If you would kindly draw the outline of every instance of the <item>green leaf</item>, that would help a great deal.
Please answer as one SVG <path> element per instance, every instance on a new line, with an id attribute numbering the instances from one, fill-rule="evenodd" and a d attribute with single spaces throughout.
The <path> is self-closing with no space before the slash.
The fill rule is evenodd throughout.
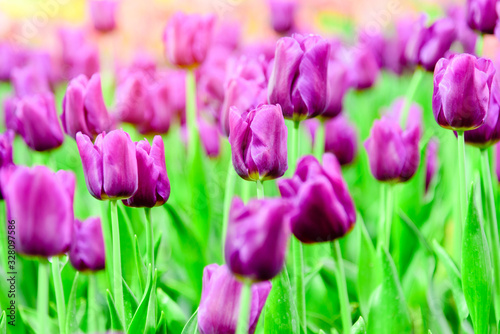
<path id="1" fill-rule="evenodd" d="M 129 324 L 131 320 L 136 311 L 138 306 L 138 302 L 137 299 L 124 279 L 122 279 L 122 281 L 124 301 L 125 323 Z"/>
<path id="2" fill-rule="evenodd" d="M 135 243 L 135 259 L 138 277 L 139 279 L 139 283 L 142 291 L 146 290 L 145 289 L 146 281 L 146 274 L 147 270 L 142 259 L 139 247 L 139 244 L 137 235 L 134 235 Z"/>
<path id="3" fill-rule="evenodd" d="M 19 306 L 19 311 L 22 319 L 24 323 L 30 328 L 33 333 L 37 333 L 38 327 L 38 316 L 37 311 L 27 307 Z M 46 322 L 46 328 L 49 333 L 59 333 L 58 322 L 52 318 L 48 316 Z"/>
<path id="4" fill-rule="evenodd" d="M 433 245 L 434 251 L 437 256 L 441 262 L 444 266 L 450 280 L 451 285 L 451 289 L 457 308 L 457 310 L 460 320 L 465 320 L 469 313 L 465 299 L 462 287 L 462 278 L 459 270 L 452 258 L 448 254 L 439 244 L 436 240 L 433 240 Z"/>
<path id="5" fill-rule="evenodd" d="M 159 232 L 156 240 L 154 246 L 154 258 L 157 259 L 158 257 L 159 248 L 161 244 L 162 238 L 162 232 Z"/>
<path id="6" fill-rule="evenodd" d="M 365 226 L 362 218 L 360 214 L 358 214 L 358 221 L 357 225 L 360 230 L 360 247 L 358 265 L 358 274 L 357 285 L 361 314 L 367 317 L 370 307 L 370 299 L 377 286 L 379 286 L 382 281 L 382 277 L 381 264 L 374 247 L 371 239 Z"/>
<path id="7" fill-rule="evenodd" d="M 186 316 L 180 307 L 171 299 L 169 295 L 164 292 L 163 290 L 158 288 L 157 291 L 157 297 L 160 310 L 165 314 L 167 326 L 170 332 L 174 333 L 178 333 L 182 332 L 183 327 L 186 322 Z"/>
<path id="8" fill-rule="evenodd" d="M 3 311 L 1 316 L 0 317 L 0 334 L 6 334 L 6 326 L 7 322 L 6 315 L 5 311 Z"/>
<path id="9" fill-rule="evenodd" d="M 197 309 L 190 318 L 184 327 L 181 333 L 182 334 L 199 334 L 198 327 L 198 318 L 197 320 L 198 313 L 198 309 Z"/>
<path id="10" fill-rule="evenodd" d="M 156 331 L 155 332 L 159 334 L 166 334 L 167 332 L 167 322 L 165 314 L 162 310 L 161 313 L 158 323 L 156 327 Z"/>
<path id="11" fill-rule="evenodd" d="M 362 316 L 359 317 L 359 318 L 354 324 L 351 329 L 351 334 L 365 334 L 366 332 L 366 327 L 365 322 Z"/>
<path id="12" fill-rule="evenodd" d="M 148 272 L 148 282 L 145 294 L 143 296 L 139 306 L 138 307 L 127 330 L 128 333 L 144 333 L 147 326 L 149 303 L 152 289 L 155 284 L 156 280 L 153 276 L 151 265 L 149 265 Z"/>
<path id="13" fill-rule="evenodd" d="M 110 313 L 111 323 L 111 330 L 115 330 L 119 331 L 123 330 L 123 327 L 119 317 L 113 299 L 109 290 L 107 290 L 106 293 L 107 301 Z"/>
<path id="14" fill-rule="evenodd" d="M 462 242 L 462 285 L 464 294 L 473 324 L 475 333 L 487 333 L 488 329 L 492 290 L 492 276 L 491 261 L 488 246 L 482 224 L 480 220 L 474 197 L 474 186 L 472 186 L 470 192 L 467 216 L 465 224 Z"/>
<path id="15" fill-rule="evenodd" d="M 380 254 L 383 271 L 383 276 L 382 284 L 378 287 L 373 295 L 368 316 L 367 329 L 367 334 L 377 334 L 382 333 L 387 334 L 412 333 L 412 326 L 409 313 L 394 263 L 389 253 L 382 247 L 380 250 Z"/>
<path id="16" fill-rule="evenodd" d="M 76 332 L 79 326 L 78 319 L 76 316 L 77 311 L 76 306 L 76 299 L 77 287 L 79 272 L 77 271 L 75 275 L 70 293 L 68 302 L 68 306 L 66 312 L 66 333 L 72 333 Z"/>
<path id="17" fill-rule="evenodd" d="M 265 324 L 264 331 L 266 334 L 293 333 L 299 333 L 298 323 L 299 324 L 297 309 L 295 305 L 291 287 L 286 267 L 284 266 L 280 274 L 272 280 L 272 288 L 265 305 Z"/>

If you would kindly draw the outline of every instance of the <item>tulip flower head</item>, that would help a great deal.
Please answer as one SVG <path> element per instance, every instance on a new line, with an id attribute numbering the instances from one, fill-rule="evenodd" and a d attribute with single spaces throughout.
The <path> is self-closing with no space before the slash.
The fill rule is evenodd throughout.
<path id="1" fill-rule="evenodd" d="M 74 268 L 80 271 L 97 271 L 105 269 L 105 246 L 102 231 L 100 217 L 93 217 L 84 221 L 76 220 L 75 219 L 73 237 L 69 253 L 69 259 Z"/>
<path id="2" fill-rule="evenodd" d="M 271 24 L 273 28 L 277 33 L 284 34 L 288 33 L 295 28 L 295 15 L 297 8 L 297 0 L 269 0 L 269 4 L 271 17 Z"/>
<path id="3" fill-rule="evenodd" d="M 354 204 L 342 176 L 340 165 L 333 154 L 324 153 L 322 166 L 314 156 L 303 156 L 297 164 L 297 168 L 292 178 L 277 181 L 282 198 L 290 199 L 295 206 L 290 215 L 292 232 L 302 243 L 313 243 L 330 241 L 345 236 L 352 228 L 356 220 L 356 214 Z"/>
<path id="4" fill-rule="evenodd" d="M 438 156 L 439 142 L 435 139 L 431 139 L 428 144 L 426 150 L 426 171 L 425 188 L 425 192 L 427 193 L 430 185 L 434 178 L 438 168 Z"/>
<path id="5" fill-rule="evenodd" d="M 116 13 L 118 9 L 118 0 L 90 0 L 90 14 L 93 25 L 96 30 L 102 33 L 106 33 L 115 30 L 116 26 Z"/>
<path id="6" fill-rule="evenodd" d="M 282 111 L 280 105 L 262 105 L 246 113 L 240 113 L 236 108 L 232 108 L 229 121 L 230 127 L 230 134 L 229 141 L 231 145 L 233 165 L 238 175 L 246 180 L 252 181 L 276 179 L 282 176 L 288 168 L 287 159 L 287 129 L 282 115 Z"/>
<path id="7" fill-rule="evenodd" d="M 102 200 L 112 199 L 113 200 L 128 198 L 135 194 L 138 188 L 138 164 L 136 156 L 136 149 L 128 134 L 120 129 L 98 135 L 93 145 L 89 137 L 79 132 L 76 136 L 76 141 L 81 158 L 87 187 L 91 195 L 97 199 Z"/>
<path id="8" fill-rule="evenodd" d="M 3 168 L 8 168 L 14 165 L 13 160 L 13 153 L 12 149 L 14 137 L 15 137 L 15 133 L 11 130 L 7 130 L 6 132 L 0 135 L 0 170 L 5 169 Z M 2 186 L 0 179 L 0 200 L 3 199 L 2 190 L 1 192 Z"/>
<path id="9" fill-rule="evenodd" d="M 474 29 L 486 34 L 493 34 L 495 28 L 498 15 L 495 9 L 497 2 L 496 0 L 467 0 L 466 7 L 466 19 L 468 24 L 470 28 Z"/>
<path id="10" fill-rule="evenodd" d="M 325 122 L 325 139 L 324 148 L 325 152 L 329 152 L 334 154 L 341 165 L 346 165 L 351 163 L 356 156 L 358 147 L 356 130 L 352 123 L 349 122 L 345 116 L 341 115 Z"/>
<path id="11" fill-rule="evenodd" d="M 198 329 L 201 334 L 234 334 L 237 328 L 241 289 L 243 284 L 234 278 L 226 265 L 211 264 L 205 267 L 203 274 L 203 282 L 202 293 L 198 311 Z M 248 326 L 248 334 L 254 334 L 259 317 L 264 306 L 271 289 L 271 282 L 266 281 L 255 284 L 251 286 L 251 303 Z"/>

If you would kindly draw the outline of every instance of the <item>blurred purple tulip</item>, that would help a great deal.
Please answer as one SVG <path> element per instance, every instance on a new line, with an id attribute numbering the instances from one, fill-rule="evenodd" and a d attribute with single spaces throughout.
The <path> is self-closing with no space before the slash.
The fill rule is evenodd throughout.
<path id="1" fill-rule="evenodd" d="M 0 134 L 0 170 L 7 168 L 14 165 L 13 158 L 13 143 L 15 135 L 14 131 L 10 130 L 5 131 L 7 132 Z M 4 198 L 2 194 L 2 185 L 0 179 L 0 200 Z"/>
<path id="2" fill-rule="evenodd" d="M 148 78 L 143 72 L 135 72 L 129 73 L 117 87 L 116 92 L 116 99 L 115 112 L 119 120 L 123 122 L 139 125 L 151 118 L 151 101 L 148 93 L 149 89 Z"/>
<path id="3" fill-rule="evenodd" d="M 416 28 L 420 25 L 420 21 L 409 17 L 404 17 L 396 20 L 395 35 L 391 38 L 387 39 L 384 51 L 384 67 L 399 75 L 401 75 L 405 70 L 409 68 L 410 62 L 406 54 L 406 50 Z"/>
<path id="4" fill-rule="evenodd" d="M 457 36 L 456 26 L 453 20 L 445 17 L 434 22 L 426 31 L 426 35 L 419 51 L 419 63 L 428 71 L 433 71 L 439 59 L 443 57 L 449 50 Z"/>
<path id="5" fill-rule="evenodd" d="M 324 148 L 325 152 L 329 152 L 334 154 L 341 165 L 346 165 L 351 163 L 354 159 L 357 153 L 358 147 L 356 130 L 353 124 L 349 122 L 345 116 L 341 115 L 325 122 L 325 141 Z"/>
<path id="6" fill-rule="evenodd" d="M 115 30 L 116 26 L 116 18 L 118 7 L 118 0 L 90 0 L 89 4 L 90 14 L 91 20 L 95 29 L 102 33 L 106 33 Z"/>
<path id="7" fill-rule="evenodd" d="M 234 334 L 237 326 L 242 283 L 236 280 L 231 273 L 226 265 L 211 264 L 205 267 L 203 274 L 203 285 L 201 299 L 198 311 L 198 329 L 201 334 Z M 249 318 L 249 326 L 248 333 L 253 334 L 257 325 L 258 320 L 266 301 L 272 286 L 270 281 L 266 281 L 255 284 L 251 286 L 251 304 Z"/>
<path id="8" fill-rule="evenodd" d="M 342 237 L 352 229 L 356 220 L 355 207 L 342 176 L 340 165 L 333 154 L 325 153 L 323 157 L 323 167 L 315 157 L 308 155 L 299 159 L 296 170 L 292 178 L 277 181 L 282 198 L 290 198 L 295 208 L 291 212 L 291 229 L 296 238 L 305 243 L 313 243 L 330 241 Z"/>
<path id="9" fill-rule="evenodd" d="M 70 80 L 82 74 L 90 77 L 99 71 L 99 55 L 97 47 L 92 45 L 86 40 L 84 32 L 79 29 L 64 28 L 59 30 L 59 38 L 62 49 L 62 67 L 61 71 L 63 76 L 67 79 Z"/>
<path id="10" fill-rule="evenodd" d="M 73 173 L 61 170 L 56 173 L 44 166 L 36 166 L 32 168 L 20 167 L 7 168 L 0 170 L 0 177 L 2 188 L 2 192 L 5 198 L 7 209 L 8 220 L 14 219 L 16 223 L 16 252 L 26 255 L 48 257 L 63 254 L 69 250 L 72 238 L 74 218 L 73 207 L 73 201 L 75 186 L 75 177 Z"/>
<path id="11" fill-rule="evenodd" d="M 498 179 L 498 182 L 500 182 L 500 145 L 498 142 L 495 146 L 495 158 L 496 158 L 495 162 L 497 179 Z"/>
<path id="12" fill-rule="evenodd" d="M 137 190 L 132 197 L 123 200 L 124 204 L 131 207 L 148 207 L 161 206 L 168 200 L 170 193 L 170 183 L 166 169 L 164 144 L 161 136 L 155 136 L 151 146 L 146 139 L 135 143 L 135 147 L 137 160 L 138 182 L 138 186 Z"/>
<path id="13" fill-rule="evenodd" d="M 497 13 L 495 9 L 497 2 L 496 0 L 467 0 L 466 5 L 466 20 L 470 28 L 474 29 L 486 34 L 493 34 L 496 24 L 498 17 Z"/>
<path id="14" fill-rule="evenodd" d="M 32 95 L 37 94 L 41 94 L 48 93 L 51 91 L 49 78 L 47 76 L 43 68 L 39 67 L 34 64 L 29 64 L 22 67 L 13 68 L 11 76 L 13 86 L 17 97 L 21 98 Z"/>
<path id="15" fill-rule="evenodd" d="M 81 133 L 77 133 L 76 140 L 78 148 L 81 158 L 87 187 L 91 195 L 97 199 L 102 200 L 112 199 L 112 200 L 129 198 L 135 194 L 138 188 L 138 164 L 136 156 L 136 149 L 134 144 L 127 133 L 120 129 L 98 135 L 93 145 L 89 137 Z"/>
<path id="16" fill-rule="evenodd" d="M 437 64 L 434 73 L 434 90 L 432 103 L 434 116 L 438 124 L 445 128 L 457 130 L 471 130 L 477 128 L 483 124 L 488 110 L 492 83 L 495 73 L 495 69 L 491 61 L 483 58 L 476 58 L 475 56 L 467 54 L 452 55 L 449 59 L 441 59 Z"/>
<path id="17" fill-rule="evenodd" d="M 363 30 L 359 35 L 358 39 L 360 44 L 361 45 L 372 51 L 373 55 L 374 55 L 377 62 L 379 69 L 384 65 L 384 55 L 387 42 L 383 34 L 379 31 L 373 31 Z"/>
<path id="18" fill-rule="evenodd" d="M 466 17 L 464 7 L 456 5 L 455 6 L 449 7 L 447 11 L 448 16 L 454 21 L 455 26 L 457 35 L 456 37 L 457 41 L 459 41 L 463 48 L 463 51 L 466 53 L 474 54 L 476 46 L 477 38 L 477 34 L 470 28 L 466 22 Z"/>
<path id="19" fill-rule="evenodd" d="M 219 156 L 220 152 L 220 138 L 219 131 L 217 125 L 206 120 L 202 117 L 198 117 L 197 122 L 201 141 L 204 149 L 207 156 L 211 158 L 215 158 Z"/>
<path id="20" fill-rule="evenodd" d="M 325 111 L 321 115 L 321 117 L 328 118 L 332 118 L 337 116 L 342 110 L 343 106 L 343 102 L 344 96 L 347 91 L 349 87 L 349 76 L 348 69 L 343 62 L 336 60 L 330 60 L 328 64 L 327 100 Z"/>
<path id="21" fill-rule="evenodd" d="M 309 35 L 305 36 L 294 34 L 293 37 L 284 37 L 277 41 L 274 63 L 268 86 L 268 103 L 273 104 L 279 104 L 282 108 L 284 117 L 295 121 L 299 121 L 318 116 L 324 112 L 327 101 L 327 78 L 330 43 L 326 40 L 317 35 Z"/>
<path id="22" fill-rule="evenodd" d="M 357 90 L 362 90 L 367 89 L 373 86 L 378 78 L 380 70 L 377 60 L 373 52 L 365 46 L 361 45 L 350 51 L 350 59 L 348 59 L 348 81 L 351 86 L 352 87 Z"/>
<path id="23" fill-rule="evenodd" d="M 290 222 L 288 214 L 291 208 L 290 202 L 280 199 L 251 199 L 246 206 L 240 198 L 235 197 L 232 202 L 230 210 L 227 234 L 225 242 L 225 260 L 233 274 L 255 281 L 270 280 L 281 271 L 284 264 L 288 241 L 290 236 Z"/>
<path id="24" fill-rule="evenodd" d="M 169 20 L 163 35 L 163 40 L 165 47 L 165 53 L 167 58 L 172 64 L 183 67 L 188 67 L 202 64 L 208 52 L 212 36 L 212 32 L 215 21 L 214 15 L 188 15 L 177 11 Z"/>
<path id="25" fill-rule="evenodd" d="M 74 227 L 73 236 L 69 253 L 69 259 L 74 268 L 79 271 L 91 271 L 96 272 L 105 268 L 105 246 L 102 233 L 101 220 L 99 217 L 87 218 L 84 222 L 76 219 L 74 223 Z"/>
<path id="26" fill-rule="evenodd" d="M 271 24 L 274 30 L 278 33 L 283 34 L 287 34 L 295 29 L 295 14 L 297 10 L 297 0 L 269 0 L 269 5 L 271 17 Z"/>
<path id="27" fill-rule="evenodd" d="M 214 33 L 212 43 L 213 46 L 220 46 L 232 51 L 238 49 L 241 39 L 242 26 L 240 22 L 232 20 L 223 20 L 219 21 L 214 30 Z"/>
<path id="28" fill-rule="evenodd" d="M 281 177 L 288 168 L 287 159 L 287 129 L 282 115 L 282 111 L 280 105 L 262 105 L 246 113 L 240 113 L 235 107 L 231 109 L 229 124 L 230 124 L 230 132 L 229 141 L 231 145 L 233 165 L 238 175 L 244 179 L 251 181 L 275 179 Z"/>
<path id="29" fill-rule="evenodd" d="M 425 192 L 427 193 L 430 185 L 434 178 L 438 168 L 438 156 L 439 142 L 434 138 L 429 141 L 426 150 L 426 171 L 425 188 Z"/>

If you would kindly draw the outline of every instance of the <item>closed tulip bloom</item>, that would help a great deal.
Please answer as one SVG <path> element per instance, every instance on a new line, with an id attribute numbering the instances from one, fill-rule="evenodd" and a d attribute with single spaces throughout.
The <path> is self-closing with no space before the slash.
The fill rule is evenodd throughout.
<path id="1" fill-rule="evenodd" d="M 116 99 L 115 112 L 119 120 L 123 122 L 139 125 L 145 122 L 149 118 L 151 117 L 151 101 L 149 97 L 149 87 L 148 80 L 144 73 L 140 72 L 132 72 L 119 84 L 116 90 Z"/>
<path id="2" fill-rule="evenodd" d="M 395 36 L 386 40 L 386 46 L 384 50 L 384 67 L 392 71 L 397 74 L 402 74 L 409 66 L 409 61 L 406 55 L 406 49 L 409 42 L 412 37 L 415 25 L 419 23 L 412 18 L 404 17 L 397 20 L 395 24 Z"/>
<path id="3" fill-rule="evenodd" d="M 14 165 L 13 160 L 13 156 L 12 147 L 15 134 L 12 130 L 7 130 L 6 132 L 0 135 L 0 170 L 5 169 L 3 168 L 8 168 Z M 1 179 L 0 180 L 0 200 L 3 199 Z"/>
<path id="4" fill-rule="evenodd" d="M 75 177 L 73 173 L 62 170 L 56 173 L 44 166 L 36 166 L 32 168 L 22 167 L 15 167 L 9 171 L 3 168 L 0 172 L 2 191 L 6 201 L 8 219 L 16 219 L 16 252 L 26 255 L 48 257 L 63 254 L 69 250 L 72 238 L 74 217 L 73 208 L 73 201 L 75 186 Z"/>
<path id="5" fill-rule="evenodd" d="M 288 240 L 290 235 L 289 218 L 288 214 L 291 208 L 290 203 L 282 199 L 251 199 L 246 206 L 241 199 L 236 196 L 232 202 L 230 210 L 227 234 L 225 242 L 225 260 L 233 274 L 255 281 L 269 280 L 276 276 L 282 269 L 284 263 Z"/>
<path id="6" fill-rule="evenodd" d="M 39 67 L 34 64 L 29 64 L 22 67 L 18 67 L 12 70 L 12 75 L 11 77 L 13 86 L 17 97 L 21 98 L 26 96 L 30 96 L 36 94 L 42 94 L 47 93 L 51 91 L 49 79 L 43 69 Z"/>
<path id="7" fill-rule="evenodd" d="M 102 232 L 101 221 L 99 217 L 92 217 L 94 218 L 89 218 L 83 222 L 77 219 L 75 219 L 73 237 L 69 253 L 69 259 L 74 268 L 80 271 L 97 271 L 105 269 L 105 246 Z"/>
<path id="8" fill-rule="evenodd" d="M 151 146 L 146 139 L 135 143 L 136 151 L 138 174 L 138 185 L 137 192 L 130 198 L 123 200 L 124 205 L 134 207 L 148 207 L 161 206 L 168 200 L 170 193 L 170 184 L 167 173 L 166 168 L 163 140 L 161 136 L 155 136 Z"/>
<path id="9" fill-rule="evenodd" d="M 89 80 L 85 75 L 81 75 L 71 81 L 68 86 L 66 93 L 63 99 L 63 112 L 61 116 L 61 120 L 63 124 L 64 131 L 73 138 L 76 138 L 76 134 L 80 132 L 94 139 L 100 133 L 109 129 L 110 121 L 104 101 L 102 93 L 100 74 L 95 74 Z"/>
<path id="10" fill-rule="evenodd" d="M 344 63 L 340 61 L 336 60 L 330 60 L 328 67 L 327 98 L 326 106 L 325 110 L 321 116 L 325 118 L 332 118 L 337 116 L 342 110 L 343 106 L 343 102 L 344 96 L 347 91 L 349 87 L 349 81 L 348 70 Z"/>
<path id="11" fill-rule="evenodd" d="M 425 189 L 426 194 L 430 185 L 434 178 L 438 168 L 438 156 L 439 142 L 434 138 L 429 141 L 426 150 L 426 170 Z"/>
<path id="12" fill-rule="evenodd" d="M 497 2 L 496 0 L 467 0 L 466 7 L 466 19 L 469 26 L 471 28 L 487 34 L 493 34 L 496 25 L 496 21 L 498 17 L 495 7 Z"/>
<path id="13" fill-rule="evenodd" d="M 6 119 L 8 127 L 17 133 L 22 136 L 27 145 L 32 149 L 38 151 L 45 151 L 57 148 L 63 143 L 64 136 L 59 123 L 53 95 L 50 93 L 28 96 L 21 99 L 12 99 L 6 103 Z"/>
<path id="14" fill-rule="evenodd" d="M 379 75 L 380 69 L 375 56 L 371 50 L 364 46 L 361 46 L 352 51 L 350 55 L 348 76 L 350 85 L 357 90 L 364 90 L 372 87 L 375 83 Z"/>
<path id="15" fill-rule="evenodd" d="M 456 39 L 457 35 L 455 22 L 449 18 L 442 18 L 433 23 L 427 30 L 426 36 L 421 47 L 419 57 L 419 63 L 428 71 L 433 71 L 439 59 L 445 56 L 445 54 L 449 51 L 451 46 Z"/>
<path id="16" fill-rule="evenodd" d="M 183 67 L 195 66 L 201 64 L 205 59 L 210 45 L 215 19 L 213 15 L 189 15 L 179 12 L 177 12 L 170 18 L 163 35 L 163 39 L 165 47 L 165 53 L 167 58 L 172 64 Z"/>
<path id="17" fill-rule="evenodd" d="M 138 188 L 138 165 L 135 146 L 127 133 L 120 129 L 98 135 L 93 145 L 89 137 L 81 133 L 77 133 L 76 140 L 81 159 L 87 187 L 91 195 L 97 199 L 102 200 L 110 199 L 114 200 L 119 199 L 125 199 L 134 195 Z"/>
<path id="18" fill-rule="evenodd" d="M 91 0 L 89 6 L 90 4 L 90 15 L 94 28 L 98 31 L 104 33 L 109 32 L 115 30 L 116 26 L 116 14 L 118 7 L 118 1 L 114 0 Z"/>
<path id="19" fill-rule="evenodd" d="M 269 0 L 269 4 L 271 17 L 271 24 L 274 30 L 278 33 L 285 34 L 291 31 L 295 28 L 295 15 L 297 8 L 297 4 L 296 0 Z"/>
<path id="20" fill-rule="evenodd" d="M 316 35 L 305 36 L 294 34 L 293 37 L 284 37 L 277 41 L 274 62 L 268 86 L 268 103 L 273 104 L 279 104 L 282 108 L 284 117 L 295 121 L 299 121 L 318 116 L 324 112 L 327 101 L 327 92 L 326 87 L 330 46 L 328 41 Z"/>
<path id="21" fill-rule="evenodd" d="M 500 144 L 497 143 L 495 146 L 495 155 L 496 161 L 495 159 L 496 165 L 496 173 L 498 181 L 499 183 L 500 181 Z"/>
<path id="22" fill-rule="evenodd" d="M 201 141 L 204 149 L 207 156 L 211 158 L 215 158 L 219 156 L 220 152 L 220 137 L 218 127 L 217 125 L 207 120 L 202 117 L 198 117 L 198 128 L 200 136 Z"/>
<path id="23" fill-rule="evenodd" d="M 232 108 L 229 121 L 230 125 L 230 134 L 229 141 L 231 145 L 233 165 L 238 175 L 246 180 L 253 181 L 275 179 L 281 177 L 288 168 L 287 161 L 287 129 L 282 115 L 282 111 L 280 105 L 262 105 L 246 113 L 241 114 L 234 108 Z"/>
<path id="24" fill-rule="evenodd" d="M 329 152 L 334 154 L 341 165 L 346 165 L 351 163 L 354 159 L 357 153 L 358 148 L 357 139 L 357 134 L 354 126 L 348 120 L 345 116 L 341 115 L 325 122 L 325 141 L 324 148 L 325 152 Z"/>
<path id="25" fill-rule="evenodd" d="M 477 40 L 477 34 L 470 28 L 466 22 L 466 18 L 465 11 L 463 7 L 458 5 L 454 5 L 456 6 L 449 7 L 447 11 L 448 16 L 452 19 L 455 25 L 457 34 L 456 38 L 458 42 L 459 41 L 463 48 L 463 51 L 466 53 L 474 54 Z"/>
<path id="26" fill-rule="evenodd" d="M 341 168 L 334 154 L 327 153 L 323 154 L 323 167 L 314 156 L 305 156 L 298 161 L 297 168 L 292 178 L 277 181 L 282 198 L 290 198 L 295 208 L 291 212 L 291 225 L 292 231 L 296 238 L 304 243 L 313 243 L 330 241 L 342 237 L 352 229 L 356 220 L 356 214 L 354 204 L 348 191 L 347 186 L 342 177 Z"/>
<path id="27" fill-rule="evenodd" d="M 437 64 L 434 73 L 434 90 L 432 102 L 434 117 L 439 125 L 445 128 L 462 131 L 475 129 L 483 124 L 489 107 L 490 94 L 493 78 L 495 73 L 495 69 L 491 61 L 483 58 L 476 58 L 475 56 L 467 54 L 452 55 L 449 59 L 441 59 Z"/>
<path id="28" fill-rule="evenodd" d="M 203 277 L 202 293 L 198 311 L 198 329 L 201 334 L 234 334 L 237 328 L 241 289 L 243 284 L 234 278 L 226 265 L 211 264 L 204 268 Z M 248 325 L 248 333 L 253 334 L 257 325 L 258 320 L 266 301 L 272 286 L 270 281 L 266 281 L 255 284 L 251 286 L 251 302 Z"/>

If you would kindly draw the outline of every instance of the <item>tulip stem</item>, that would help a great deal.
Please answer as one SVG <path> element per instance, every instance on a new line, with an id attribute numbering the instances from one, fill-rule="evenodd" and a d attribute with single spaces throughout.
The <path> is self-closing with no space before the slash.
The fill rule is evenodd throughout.
<path id="1" fill-rule="evenodd" d="M 321 118 L 320 123 L 320 124 L 317 129 L 316 132 L 314 144 L 314 154 L 316 158 L 320 161 L 321 161 L 325 146 L 325 124 L 326 122 L 322 119 Z"/>
<path id="2" fill-rule="evenodd" d="M 117 205 L 117 201 L 115 200 L 110 201 L 111 207 L 111 224 L 112 228 L 113 250 L 113 280 L 114 296 L 114 300 L 119 317 L 122 322 L 124 321 L 124 304 L 123 297 L 122 274 L 121 262 L 120 239 L 119 224 L 118 220 Z"/>
<path id="3" fill-rule="evenodd" d="M 97 281 L 94 273 L 90 273 L 88 276 L 88 293 L 87 297 L 88 303 L 88 316 L 87 329 L 89 333 L 96 333 L 98 330 L 97 326 L 96 305 Z"/>
<path id="4" fill-rule="evenodd" d="M 59 256 L 53 256 L 51 266 L 52 271 L 52 275 L 54 284 L 56 300 L 57 311 L 58 315 L 58 319 L 60 334 L 65 334 L 66 332 L 65 320 L 66 316 L 66 311 L 64 295 L 63 287 L 61 278 L 60 265 L 60 261 Z"/>
<path id="5" fill-rule="evenodd" d="M 382 183 L 380 183 L 380 202 L 379 217 L 378 221 L 377 242 L 377 248 L 380 248 L 383 242 L 385 233 L 385 224 L 386 218 L 385 220 L 386 210 L 386 185 Z"/>
<path id="6" fill-rule="evenodd" d="M 291 167 L 291 170 L 294 171 L 296 166 L 297 161 L 299 152 L 299 129 L 300 123 L 299 121 L 295 121 L 293 122 L 292 141 L 292 147 L 289 162 L 289 167 Z"/>
<path id="7" fill-rule="evenodd" d="M 188 159 L 189 163 L 193 163 L 195 155 L 197 142 L 196 110 L 196 83 L 195 79 L 194 70 L 187 70 L 186 79 L 186 119 L 188 130 Z"/>
<path id="8" fill-rule="evenodd" d="M 48 334 L 47 326 L 48 322 L 47 320 L 49 316 L 48 311 L 49 297 L 48 293 L 49 289 L 49 280 L 50 270 L 48 262 L 44 259 L 41 259 L 39 263 L 38 272 L 37 304 L 38 322 L 38 329 L 37 333 L 42 334 Z"/>
<path id="9" fill-rule="evenodd" d="M 400 124 L 403 129 L 406 127 L 406 123 L 408 116 L 409 110 L 414 98 L 417 89 L 424 75 L 424 71 L 419 66 L 415 70 L 406 93 L 402 108 L 400 120 Z"/>
<path id="10" fill-rule="evenodd" d="M 486 198 L 486 229 L 489 230 L 488 236 L 490 240 L 489 241 L 492 257 L 494 276 L 494 302 L 496 323 L 498 324 L 500 317 L 500 246 L 496 213 L 494 193 L 493 192 L 492 177 L 490 169 L 490 165 L 488 151 L 485 149 L 481 151 L 481 177 Z"/>
<path id="11" fill-rule="evenodd" d="M 351 315 L 351 311 L 347 289 L 345 278 L 345 274 L 343 260 L 339 242 L 337 239 L 331 242 L 332 255 L 335 262 L 336 268 L 335 273 L 339 297 L 341 316 L 343 331 L 344 334 L 349 334 L 351 330 L 352 322 Z"/>
<path id="12" fill-rule="evenodd" d="M 264 198 L 264 192 L 263 181 L 259 180 L 257 182 L 256 180 L 257 194 L 257 198 L 260 199 Z"/>
<path id="13" fill-rule="evenodd" d="M 154 271 L 155 266 L 154 251 L 154 244 L 153 231 L 151 215 L 151 208 L 145 208 L 146 224 L 146 234 L 147 256 L 147 264 L 151 264 Z"/>
<path id="14" fill-rule="evenodd" d="M 394 193 L 393 185 L 391 184 L 387 184 L 386 187 L 386 199 L 385 197 L 386 202 L 385 227 L 384 239 L 385 245 L 387 250 L 389 250 L 391 238 L 391 233 L 392 223 L 394 208 L 394 199 L 393 195 Z"/>
<path id="15" fill-rule="evenodd" d="M 467 202 L 466 182 L 465 161 L 465 152 L 464 131 L 457 131 L 458 141 L 458 147 L 459 175 L 460 181 L 459 185 L 460 205 L 460 232 L 464 228 L 465 222 L 465 218 Z"/>
<path id="16" fill-rule="evenodd" d="M 251 301 L 251 282 L 245 281 L 242 285 L 240 295 L 239 315 L 237 327 L 236 334 L 247 334 L 249 327 L 249 321 Z"/>
<path id="17" fill-rule="evenodd" d="M 306 312 L 305 292 L 304 283 L 304 273 L 303 266 L 304 268 L 303 250 L 302 243 L 297 239 L 293 237 L 292 243 L 294 262 L 295 289 L 295 293 L 297 300 L 297 307 L 300 326 L 302 327 L 304 333 L 307 333 Z"/>
<path id="18" fill-rule="evenodd" d="M 236 178 L 236 174 L 233 167 L 232 161 L 233 160 L 229 159 L 229 164 L 226 177 L 226 183 L 224 197 L 223 217 L 222 236 L 222 258 L 225 259 L 225 242 L 229 217 L 229 212 L 231 203 L 235 188 Z"/>

